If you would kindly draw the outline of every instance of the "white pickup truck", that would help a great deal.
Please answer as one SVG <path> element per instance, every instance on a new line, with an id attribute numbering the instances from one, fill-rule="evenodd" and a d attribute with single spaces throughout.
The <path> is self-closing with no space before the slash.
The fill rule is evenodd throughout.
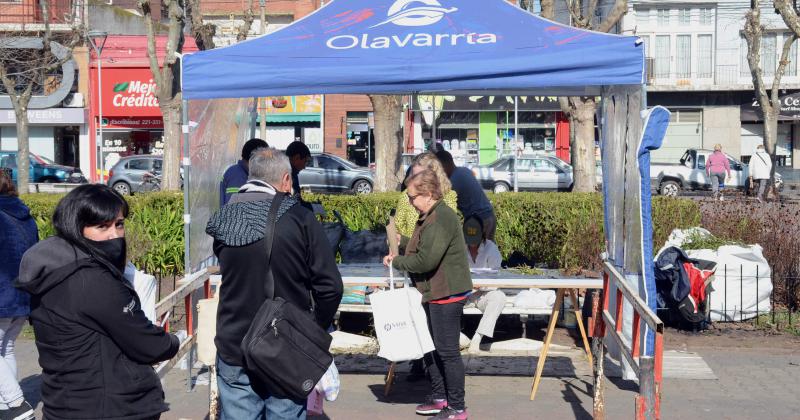
<path id="1" fill-rule="evenodd" d="M 705 164 L 708 157 L 714 151 L 705 149 L 688 149 L 677 163 L 672 164 L 654 163 L 650 166 L 651 185 L 659 194 L 667 196 L 677 196 L 681 190 L 691 191 L 696 190 L 711 190 L 710 178 L 706 173 L 706 168 Z M 731 180 L 725 182 L 725 187 L 744 190 L 747 184 L 748 172 L 748 166 L 727 154 L 731 171 Z M 779 173 L 775 173 L 775 183 L 779 190 L 782 186 L 782 178 Z"/>

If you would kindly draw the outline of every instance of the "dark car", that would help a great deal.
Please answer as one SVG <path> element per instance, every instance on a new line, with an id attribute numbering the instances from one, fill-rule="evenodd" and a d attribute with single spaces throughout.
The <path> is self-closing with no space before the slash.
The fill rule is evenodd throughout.
<path id="1" fill-rule="evenodd" d="M 306 168 L 299 175 L 300 188 L 317 192 L 352 192 L 358 194 L 372 193 L 374 183 L 373 174 L 368 168 L 358 166 L 342 158 L 331 154 L 324 153 L 311 156 Z"/>
<path id="2" fill-rule="evenodd" d="M 87 181 L 79 168 L 57 164 L 48 158 L 30 152 L 29 181 L 35 183 L 83 183 Z M 16 184 L 17 176 L 17 151 L 0 151 L 0 167 L 10 168 L 12 171 L 12 179 Z"/>
<path id="3" fill-rule="evenodd" d="M 135 193 L 143 191 L 143 182 L 148 174 L 149 176 L 161 174 L 162 169 L 163 159 L 161 155 L 132 155 L 120 159 L 110 170 L 108 184 L 118 192 L 123 195 L 131 195 Z"/>

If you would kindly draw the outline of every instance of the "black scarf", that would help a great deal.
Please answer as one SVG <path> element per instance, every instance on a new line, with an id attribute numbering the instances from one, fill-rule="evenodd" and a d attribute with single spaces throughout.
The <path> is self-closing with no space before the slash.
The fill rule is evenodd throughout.
<path id="1" fill-rule="evenodd" d="M 105 263 L 118 270 L 120 274 L 124 273 L 126 262 L 126 242 L 124 237 L 101 241 L 87 240 L 92 249 L 92 255 Z"/>

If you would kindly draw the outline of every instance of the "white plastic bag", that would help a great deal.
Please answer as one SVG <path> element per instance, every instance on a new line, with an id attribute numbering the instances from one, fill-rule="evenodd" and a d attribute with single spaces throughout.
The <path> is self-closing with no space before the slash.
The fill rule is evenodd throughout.
<path id="1" fill-rule="evenodd" d="M 532 288 L 532 289 L 520 291 L 514 299 L 514 306 L 520 308 L 533 309 L 550 308 L 554 305 L 556 298 L 556 293 L 552 290 L 543 290 L 536 288 Z"/>
<path id="2" fill-rule="evenodd" d="M 155 324 L 157 323 L 155 311 L 157 288 L 156 278 L 155 277 L 137 269 L 132 263 L 128 263 L 125 268 L 124 275 L 125 279 L 132 285 L 139 298 L 142 310 L 150 321 Z"/>
<path id="3" fill-rule="evenodd" d="M 340 382 L 338 370 L 335 365 L 335 362 L 332 361 L 328 369 L 314 388 L 321 394 L 324 395 L 325 400 L 330 401 L 334 401 L 337 399 L 340 388 Z"/>
<path id="4" fill-rule="evenodd" d="M 393 271 L 390 266 L 390 290 L 373 293 L 370 298 L 379 348 L 378 356 L 394 362 L 420 359 L 425 354 L 435 349 L 427 324 L 427 319 L 423 308 L 421 304 L 422 296 L 419 291 L 407 284 L 403 289 L 395 289 Z"/>
<path id="5" fill-rule="evenodd" d="M 713 282 L 713 290 L 709 298 L 711 321 L 735 322 L 754 318 L 759 314 L 765 314 L 770 312 L 771 306 L 770 298 L 773 287 L 771 279 L 771 268 L 764 257 L 761 245 L 743 246 L 720 246 L 716 253 L 716 259 L 717 265 Z M 695 257 L 696 254 L 689 252 L 690 256 Z"/>

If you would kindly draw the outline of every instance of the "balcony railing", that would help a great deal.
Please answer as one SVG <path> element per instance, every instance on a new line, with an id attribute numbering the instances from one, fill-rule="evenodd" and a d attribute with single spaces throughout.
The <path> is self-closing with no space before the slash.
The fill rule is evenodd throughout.
<path id="1" fill-rule="evenodd" d="M 719 88 L 734 85 L 741 86 L 752 85 L 752 78 L 748 67 L 743 68 L 739 65 L 717 65 L 706 71 L 698 71 L 694 69 L 688 72 L 670 71 L 655 68 L 654 58 L 646 58 L 647 70 L 647 84 L 653 86 L 684 88 L 699 87 L 706 88 L 715 87 Z M 786 82 L 798 83 L 798 72 L 796 68 L 788 68 L 783 77 Z M 766 73 L 763 77 L 765 81 L 771 82 L 773 75 Z"/>
<path id="2" fill-rule="evenodd" d="M 41 24 L 45 23 L 41 6 L 37 0 L 21 0 L 9 2 L 7 1 L 0 2 L 0 24 Z M 49 24 L 72 24 L 74 20 L 82 17 L 82 0 L 49 0 Z"/>

